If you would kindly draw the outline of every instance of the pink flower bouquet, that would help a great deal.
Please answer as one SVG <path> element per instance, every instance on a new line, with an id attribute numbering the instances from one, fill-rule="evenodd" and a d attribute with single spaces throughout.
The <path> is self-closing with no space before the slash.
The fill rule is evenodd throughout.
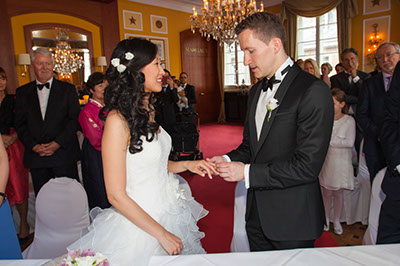
<path id="1" fill-rule="evenodd" d="M 110 266 L 110 264 L 107 258 L 103 255 L 99 253 L 97 253 L 89 249 L 84 251 L 80 252 L 80 249 L 76 249 L 71 251 L 65 256 L 63 260 L 58 266 Z"/>

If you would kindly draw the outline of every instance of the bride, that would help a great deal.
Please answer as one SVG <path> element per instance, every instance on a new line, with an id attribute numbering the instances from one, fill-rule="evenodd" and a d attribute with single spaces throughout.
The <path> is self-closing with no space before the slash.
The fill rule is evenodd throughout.
<path id="1" fill-rule="evenodd" d="M 172 255 L 205 253 L 199 240 L 205 236 L 198 229 L 196 222 L 208 213 L 192 196 L 179 188 L 178 181 L 174 174 L 188 170 L 202 176 L 217 172 L 213 164 L 205 161 L 182 161 L 178 162 L 168 161 L 168 157 L 171 147 L 171 138 L 154 120 L 153 93 L 161 91 L 161 79 L 164 73 L 158 58 L 157 46 L 144 39 L 135 38 L 121 41 L 113 51 L 111 64 L 106 73 L 109 85 L 105 90 L 103 114 L 107 114 L 102 142 L 102 154 L 105 182 L 108 198 L 113 207 L 104 210 L 96 209 L 97 214 L 87 234 L 67 248 L 70 250 L 80 248 L 81 250 L 89 248 L 108 257 L 112 265 L 147 265 L 152 255 Z"/>

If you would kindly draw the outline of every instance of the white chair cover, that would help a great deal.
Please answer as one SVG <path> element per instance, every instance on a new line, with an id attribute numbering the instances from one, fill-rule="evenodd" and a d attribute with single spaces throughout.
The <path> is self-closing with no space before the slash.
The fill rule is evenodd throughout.
<path id="1" fill-rule="evenodd" d="M 43 186 L 37 196 L 36 203 L 36 217 L 35 224 L 36 224 L 34 241 L 23 253 L 24 259 L 52 259 L 67 253 L 67 247 L 81 237 L 89 225 L 89 213 L 87 197 L 86 193 L 82 185 L 75 180 L 70 178 L 62 177 L 51 180 Z"/>
<path id="2" fill-rule="evenodd" d="M 386 196 L 382 190 L 381 185 L 384 177 L 386 173 L 386 167 L 378 172 L 374 179 L 372 186 L 371 195 L 370 207 L 369 212 L 368 227 L 364 235 L 363 242 L 362 240 L 363 245 L 376 245 L 377 232 L 379 223 L 379 218 L 381 206 Z"/>
<path id="3" fill-rule="evenodd" d="M 246 210 L 247 192 L 244 179 L 236 184 L 235 193 L 234 219 L 234 230 L 231 245 L 231 252 L 250 252 L 250 249 L 247 234 L 245 228 L 245 216 Z"/>

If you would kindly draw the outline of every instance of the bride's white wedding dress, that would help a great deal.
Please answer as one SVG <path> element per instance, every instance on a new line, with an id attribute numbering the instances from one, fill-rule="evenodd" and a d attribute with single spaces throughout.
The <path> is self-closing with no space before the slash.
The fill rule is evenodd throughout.
<path id="1" fill-rule="evenodd" d="M 190 193 L 180 189 L 177 177 L 167 171 L 168 158 L 171 147 L 171 138 L 162 127 L 160 131 L 152 142 L 147 142 L 143 136 L 143 150 L 138 153 L 132 154 L 127 151 L 126 162 L 127 168 L 126 193 L 155 220 L 167 230 L 180 238 L 183 242 L 184 248 L 181 254 L 194 254 L 205 253 L 199 240 L 204 237 L 204 233 L 199 232 L 196 222 L 208 213 L 202 205 L 196 202 Z M 108 257 L 112 265 L 147 265 L 152 255 L 168 255 L 155 238 L 142 230 L 126 218 L 112 206 L 106 210 L 94 209 L 91 214 L 98 212 L 86 235 L 68 247 L 68 251 L 78 248 L 82 250 L 89 248 Z"/>

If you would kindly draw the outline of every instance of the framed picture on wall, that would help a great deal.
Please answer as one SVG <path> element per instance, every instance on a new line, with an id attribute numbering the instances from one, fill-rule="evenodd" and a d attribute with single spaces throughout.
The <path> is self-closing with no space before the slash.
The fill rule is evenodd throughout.
<path id="1" fill-rule="evenodd" d="M 158 54 L 161 61 L 165 61 L 165 47 L 164 40 L 162 39 L 154 38 L 150 38 L 149 41 L 150 41 L 156 45 L 157 45 L 158 49 Z"/>
<path id="2" fill-rule="evenodd" d="M 388 16 L 383 16 L 366 19 L 363 20 L 363 43 L 362 66 L 362 70 L 367 73 L 375 70 L 375 66 L 376 66 L 374 57 L 376 56 L 374 52 L 379 45 L 385 42 L 390 42 L 390 15 L 386 15 Z"/>
<path id="3" fill-rule="evenodd" d="M 126 39 L 134 37 L 143 38 L 150 41 L 156 45 L 157 45 L 158 49 L 159 56 L 161 61 L 161 65 L 165 70 L 165 68 L 169 69 L 170 68 L 169 57 L 169 49 L 168 38 L 164 37 L 160 37 L 144 35 L 139 35 L 135 34 L 125 33 L 124 38 Z"/>
<path id="4" fill-rule="evenodd" d="M 143 31 L 142 14 L 138 12 L 123 10 L 123 21 L 124 29 L 130 30 L 134 30 Z"/>
<path id="5" fill-rule="evenodd" d="M 369 14 L 386 11 L 390 10 L 390 0 L 364 0 L 363 3 L 363 12 L 365 16 L 365 14 Z"/>
<path id="6" fill-rule="evenodd" d="M 151 28 L 151 32 L 156 33 L 161 33 L 166 34 L 168 33 L 167 18 L 165 17 L 153 15 L 150 16 Z"/>

